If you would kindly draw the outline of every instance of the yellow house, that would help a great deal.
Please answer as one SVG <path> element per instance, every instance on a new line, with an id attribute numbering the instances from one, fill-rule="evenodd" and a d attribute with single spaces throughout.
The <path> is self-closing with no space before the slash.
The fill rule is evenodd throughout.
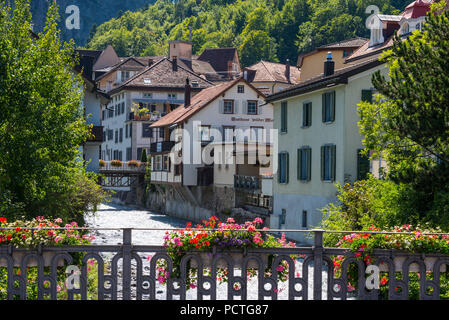
<path id="1" fill-rule="evenodd" d="M 345 59 L 350 56 L 353 52 L 366 43 L 369 39 L 361 38 L 355 38 L 322 46 L 317 48 L 313 51 L 298 56 L 297 66 L 300 70 L 300 81 L 302 82 L 319 75 L 323 73 L 323 61 L 325 61 L 328 52 L 332 53 L 334 64 L 335 62 L 335 69 L 339 69 L 348 66 L 345 63 Z"/>

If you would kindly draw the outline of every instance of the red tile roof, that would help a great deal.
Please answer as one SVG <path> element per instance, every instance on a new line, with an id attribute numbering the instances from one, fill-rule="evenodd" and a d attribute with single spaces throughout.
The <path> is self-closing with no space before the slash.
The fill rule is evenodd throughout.
<path id="1" fill-rule="evenodd" d="M 266 96 L 258 90 L 249 83 L 242 78 L 239 78 L 228 82 L 224 82 L 214 86 L 205 89 L 200 92 L 193 97 L 192 97 L 190 106 L 186 107 L 182 105 L 170 112 L 159 120 L 152 124 L 151 127 L 163 127 L 183 122 L 190 118 L 193 115 L 208 105 L 224 93 L 229 89 L 235 85 L 240 82 L 244 82 L 253 89 L 264 98 Z"/>

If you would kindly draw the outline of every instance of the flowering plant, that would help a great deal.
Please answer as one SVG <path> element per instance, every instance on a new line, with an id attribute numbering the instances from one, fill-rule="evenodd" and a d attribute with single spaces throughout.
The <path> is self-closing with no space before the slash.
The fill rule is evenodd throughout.
<path id="1" fill-rule="evenodd" d="M 354 253 L 355 258 L 364 262 L 367 266 L 373 263 L 374 259 L 372 255 L 374 249 L 393 249 L 416 253 L 432 253 L 449 254 L 449 234 L 441 234 L 441 230 L 417 227 L 410 225 L 401 225 L 386 230 L 382 230 L 386 233 L 369 233 L 372 231 L 377 232 L 381 230 L 373 226 L 369 227 L 367 232 L 361 232 L 344 235 L 337 243 L 338 248 L 347 248 Z M 358 274 L 356 265 L 350 264 L 348 272 L 348 291 L 354 291 L 357 287 L 357 278 Z M 333 257 L 333 263 L 334 271 L 337 276 L 341 274 L 341 266 L 345 257 L 342 255 Z M 380 287 L 385 297 L 386 289 L 389 281 L 387 272 L 382 272 L 380 280 Z M 410 289 L 419 282 L 419 273 L 415 275 L 410 275 Z M 418 295 L 419 289 L 415 289 L 410 295 Z M 396 291 L 400 288 L 394 288 Z"/>
<path id="2" fill-rule="evenodd" d="M 116 167 L 122 167 L 122 161 L 118 160 L 113 160 L 110 162 L 111 166 Z"/>
<path id="3" fill-rule="evenodd" d="M 135 160 L 131 160 L 127 162 L 127 165 L 130 167 L 138 167 L 140 166 L 139 162 L 138 162 Z"/>
<path id="4" fill-rule="evenodd" d="M 37 217 L 32 220 L 17 220 L 9 223 L 5 217 L 0 217 L 0 245 L 12 244 L 16 247 L 31 247 L 39 245 L 37 244 L 57 246 L 79 244 L 90 244 L 90 241 L 94 239 L 94 236 L 84 235 L 78 230 L 73 229 L 79 226 L 74 222 L 63 226 L 61 218 L 50 220 L 43 217 Z"/>
<path id="5" fill-rule="evenodd" d="M 262 248 L 285 247 L 295 247 L 294 242 L 287 242 L 284 234 L 278 239 L 263 232 L 270 230 L 264 227 L 262 232 L 258 231 L 258 227 L 264 222 L 261 218 L 256 218 L 252 221 L 247 221 L 243 224 L 236 224 L 233 218 L 228 218 L 226 223 L 220 222 L 217 217 L 213 216 L 208 221 L 203 219 L 203 224 L 195 225 L 196 229 L 192 229 L 192 224 L 189 222 L 183 230 L 171 232 L 166 232 L 164 239 L 164 245 L 173 261 L 173 272 L 176 277 L 180 275 L 180 263 L 183 256 L 188 252 L 194 250 L 207 252 L 211 252 L 214 247 L 223 251 L 228 249 Z M 158 261 L 158 278 L 160 283 L 164 283 L 170 275 L 166 270 L 166 265 L 165 261 Z M 285 282 L 288 278 L 288 262 L 282 261 L 276 268 L 280 280 Z M 189 276 L 187 282 L 187 288 L 194 288 L 197 275 L 197 270 L 193 268 L 189 268 Z M 217 268 L 217 280 L 221 283 L 227 281 L 228 270 L 225 268 Z M 271 262 L 275 255 L 270 254 L 268 260 L 269 262 L 264 271 L 266 275 L 271 275 Z M 258 272 L 254 269 L 248 269 L 247 278 L 255 276 Z M 210 268 L 204 271 L 206 275 L 210 275 Z M 294 260 L 297 257 L 292 254 Z"/>

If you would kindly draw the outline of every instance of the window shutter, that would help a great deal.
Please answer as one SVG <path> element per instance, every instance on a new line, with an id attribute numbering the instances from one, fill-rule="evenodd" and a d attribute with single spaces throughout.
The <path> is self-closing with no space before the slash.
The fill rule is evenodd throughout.
<path id="1" fill-rule="evenodd" d="M 323 123 L 326 122 L 326 96 L 325 92 L 322 96 L 322 121 Z"/>
<path id="2" fill-rule="evenodd" d="M 311 157 L 312 153 L 311 152 L 311 148 L 308 148 L 307 151 L 307 181 L 310 181 L 311 179 Z"/>
<path id="3" fill-rule="evenodd" d="M 302 160 L 302 153 L 305 151 L 302 149 L 298 149 L 297 152 L 297 158 L 298 156 L 297 163 L 297 179 L 300 180 L 301 180 L 301 176 Z"/>
<path id="4" fill-rule="evenodd" d="M 247 105 L 248 107 L 247 101 L 243 100 L 242 103 L 242 113 L 244 114 L 248 114 L 248 109 Z"/>
<path id="5" fill-rule="evenodd" d="M 303 113 L 302 111 L 303 118 L 302 125 L 303 127 L 307 126 L 307 104 L 303 103 L 303 111 L 302 109 Z"/>
<path id="6" fill-rule="evenodd" d="M 282 165 L 282 161 L 281 163 L 282 158 L 282 154 L 280 152 L 278 155 L 278 183 L 281 183 L 281 179 Z"/>
<path id="7" fill-rule="evenodd" d="M 325 146 L 321 146 L 321 180 L 324 181 L 325 164 Z"/>
<path id="8" fill-rule="evenodd" d="M 372 103 L 372 90 L 368 89 L 363 89 L 362 92 L 361 97 L 361 101 Z"/>
<path id="9" fill-rule="evenodd" d="M 223 114 L 224 112 L 224 100 L 219 100 L 219 113 Z"/>
<path id="10" fill-rule="evenodd" d="M 362 154 L 362 149 L 358 149 L 357 152 L 357 180 L 362 180 L 366 179 L 370 169 L 370 162 L 369 157 L 366 156 Z"/>
<path id="11" fill-rule="evenodd" d="M 330 101 L 329 101 L 331 108 L 330 112 L 331 114 L 331 121 L 335 121 L 335 91 L 333 91 L 330 95 Z"/>
<path id="12" fill-rule="evenodd" d="M 336 146 L 334 145 L 332 146 L 331 147 L 331 180 L 334 181 L 336 180 Z"/>
<path id="13" fill-rule="evenodd" d="M 239 112 L 239 102 L 240 101 L 236 100 L 234 102 L 234 114 L 238 114 Z"/>
<path id="14" fill-rule="evenodd" d="M 288 183 L 289 181 L 289 153 L 287 153 L 285 154 L 286 158 L 286 168 L 285 173 L 286 171 L 285 183 Z"/>

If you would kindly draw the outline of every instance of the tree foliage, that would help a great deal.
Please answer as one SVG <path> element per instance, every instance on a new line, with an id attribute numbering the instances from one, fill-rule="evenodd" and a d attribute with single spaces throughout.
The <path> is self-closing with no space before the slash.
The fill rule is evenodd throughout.
<path id="1" fill-rule="evenodd" d="M 168 40 L 189 40 L 191 28 L 194 54 L 199 54 L 207 47 L 237 47 L 241 55 L 246 55 L 248 48 L 255 49 L 260 46 L 263 52 L 254 51 L 255 56 L 247 56 L 243 61 L 243 67 L 257 62 L 261 59 L 284 62 L 288 59 L 296 61 L 298 53 L 303 53 L 311 50 L 318 46 L 358 36 L 368 36 L 369 32 L 364 23 L 368 15 L 364 10 L 371 4 L 377 5 L 382 13 L 391 14 L 403 9 L 411 0 L 238 0 L 181 0 L 175 1 L 159 0 L 154 4 L 137 12 L 127 12 L 117 19 L 113 19 L 99 26 L 87 46 L 92 49 L 104 49 L 109 44 L 113 45 L 119 56 L 158 54 L 156 55 L 166 55 Z M 139 39 L 135 38 L 136 30 L 140 30 Z M 271 46 L 271 50 L 266 50 L 267 43 Z"/>
<path id="2" fill-rule="evenodd" d="M 14 217 L 23 215 L 29 218 L 41 216 L 81 220 L 79 215 L 91 204 L 93 194 L 101 196 L 101 191 L 91 178 L 85 175 L 79 156 L 79 146 L 90 134 L 84 120 L 82 104 L 83 93 L 81 77 L 73 72 L 75 62 L 73 58 L 74 42 L 61 44 L 57 27 L 58 16 L 56 2 L 49 8 L 45 30 L 35 39 L 31 33 L 31 17 L 28 0 L 16 0 L 14 10 L 9 7 L 6 1 L 0 1 L 0 190 L 0 215 Z M 84 202 L 83 197 L 89 198 Z"/>
<path id="3" fill-rule="evenodd" d="M 373 84 L 380 95 L 376 104 L 364 103 L 360 104 L 361 119 L 360 126 L 367 149 L 373 151 L 373 157 L 381 157 L 385 159 L 388 167 L 387 178 L 399 185 L 407 185 L 409 194 L 407 201 L 409 209 L 402 214 L 411 222 L 424 221 L 449 227 L 449 216 L 447 212 L 449 201 L 449 64 L 447 57 L 449 50 L 449 13 L 436 14 L 434 10 L 427 18 L 422 31 L 416 31 L 405 40 L 395 37 L 393 48 L 384 54 L 383 58 L 389 67 L 388 78 L 377 71 L 373 77 Z"/>

